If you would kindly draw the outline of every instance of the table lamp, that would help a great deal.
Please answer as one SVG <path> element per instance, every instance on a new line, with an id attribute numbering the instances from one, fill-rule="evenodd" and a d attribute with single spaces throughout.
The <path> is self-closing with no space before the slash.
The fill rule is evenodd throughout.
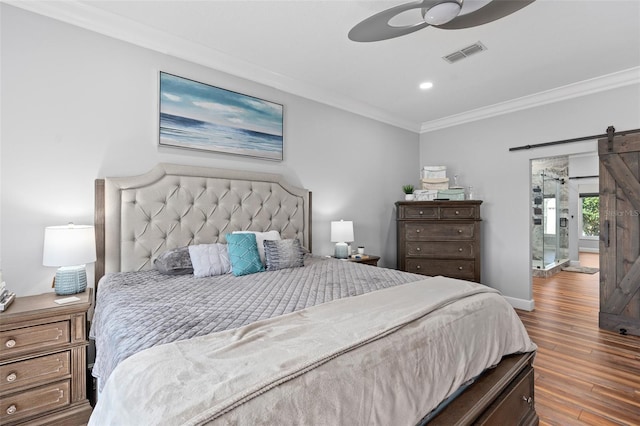
<path id="1" fill-rule="evenodd" d="M 45 228 L 43 258 L 43 266 L 58 266 L 56 273 L 54 286 L 57 295 L 68 295 L 82 292 L 87 288 L 86 268 L 85 264 L 96 261 L 95 235 L 93 226 L 83 225 L 75 225 L 71 223 L 65 226 L 51 226 Z"/>
<path id="2" fill-rule="evenodd" d="M 341 220 L 340 221 L 331 221 L 331 241 L 336 243 L 334 257 L 341 259 L 346 259 L 348 256 L 348 247 L 347 242 L 354 242 L 353 222 Z"/>

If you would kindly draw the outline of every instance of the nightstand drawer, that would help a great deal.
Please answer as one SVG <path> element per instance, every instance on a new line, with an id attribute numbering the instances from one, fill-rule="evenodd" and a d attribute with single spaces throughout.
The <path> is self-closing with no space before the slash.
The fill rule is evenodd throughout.
<path id="1" fill-rule="evenodd" d="M 34 385 L 48 383 L 65 378 L 70 374 L 70 352 L 66 351 L 54 354 L 30 359 L 0 366 L 0 393 L 5 393 L 14 389 Z"/>
<path id="2" fill-rule="evenodd" d="M 457 258 L 475 258 L 475 242 L 471 241 L 460 241 L 458 242 L 442 242 L 436 245 L 428 242 L 408 242 L 406 245 L 406 255 L 414 257 L 422 257 Z"/>
<path id="3" fill-rule="evenodd" d="M 475 223 L 405 223 L 405 237 L 407 241 L 430 241 L 463 240 L 473 240 L 475 235 Z"/>
<path id="4" fill-rule="evenodd" d="M 31 416 L 37 415 L 54 409 L 61 408 L 70 404 L 70 396 L 69 392 L 70 386 L 69 380 L 68 380 L 40 387 L 20 393 L 13 394 L 2 398 L 0 406 L 0 419 L 3 423 L 22 419 Z"/>
<path id="5" fill-rule="evenodd" d="M 458 279 L 473 280 L 475 275 L 475 265 L 473 260 L 452 260 L 444 259 L 440 260 L 436 259 L 426 259 L 406 258 L 406 271 L 409 272 L 432 276 L 440 275 Z"/>
<path id="6" fill-rule="evenodd" d="M 69 321 L 61 321 L 48 324 L 22 328 L 6 331 L 0 333 L 0 343 L 2 350 L 2 358 L 5 358 L 16 353 L 32 350 L 42 350 L 50 347 L 61 346 L 70 342 L 70 326 Z"/>

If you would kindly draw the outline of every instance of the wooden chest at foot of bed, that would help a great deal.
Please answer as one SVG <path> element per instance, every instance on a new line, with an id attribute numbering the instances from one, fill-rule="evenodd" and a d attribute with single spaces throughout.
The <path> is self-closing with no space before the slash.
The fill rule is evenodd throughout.
<path id="1" fill-rule="evenodd" d="M 536 425 L 540 422 L 535 410 L 534 387 L 534 373 L 532 365 L 536 353 L 525 353 L 527 354 L 505 356 L 496 368 L 486 371 L 468 388 L 448 405 L 446 410 L 428 422 L 429 426 L 460 425 Z"/>

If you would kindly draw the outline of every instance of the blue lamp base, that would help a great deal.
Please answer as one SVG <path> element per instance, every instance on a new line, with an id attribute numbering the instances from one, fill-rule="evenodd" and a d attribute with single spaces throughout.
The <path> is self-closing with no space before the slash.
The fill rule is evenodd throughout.
<path id="1" fill-rule="evenodd" d="M 343 243 L 336 243 L 335 248 L 334 257 L 340 259 L 346 259 L 348 256 L 348 246 L 346 243 L 342 242 Z"/>
<path id="2" fill-rule="evenodd" d="M 87 286 L 86 269 L 85 265 L 77 265 L 79 266 L 60 267 L 56 272 L 54 287 L 56 295 L 67 295 L 79 293 L 85 291 Z"/>

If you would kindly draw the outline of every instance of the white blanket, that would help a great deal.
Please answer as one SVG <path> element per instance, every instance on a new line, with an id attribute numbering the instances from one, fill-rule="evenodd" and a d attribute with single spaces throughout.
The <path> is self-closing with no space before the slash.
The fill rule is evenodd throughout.
<path id="1" fill-rule="evenodd" d="M 354 297 L 334 301 L 232 330 L 150 348 L 127 359 L 118 366 L 108 380 L 90 420 L 90 425 L 198 425 L 202 424 L 301 425 L 415 424 L 466 381 L 499 362 L 503 355 L 536 350 L 512 307 L 494 290 L 478 284 L 441 277 L 435 277 Z"/>

